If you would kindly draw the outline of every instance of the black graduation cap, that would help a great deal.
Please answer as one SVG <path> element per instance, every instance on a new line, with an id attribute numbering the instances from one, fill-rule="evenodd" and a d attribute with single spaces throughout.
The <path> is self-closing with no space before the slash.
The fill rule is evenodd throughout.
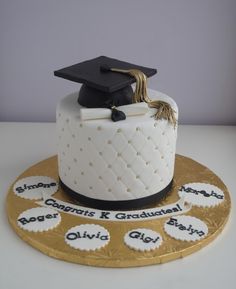
<path id="1" fill-rule="evenodd" d="M 66 79 L 83 84 L 80 89 L 78 101 L 82 106 L 93 108 L 101 107 L 110 108 L 114 106 L 126 105 L 132 103 L 133 91 L 131 85 L 137 80 L 132 75 L 111 70 L 114 68 L 118 70 L 126 70 L 135 69 L 144 73 L 147 78 L 157 73 L 156 69 L 140 66 L 126 62 L 104 56 L 101 56 L 96 58 L 73 65 L 56 71 L 55 70 L 53 75 Z"/>

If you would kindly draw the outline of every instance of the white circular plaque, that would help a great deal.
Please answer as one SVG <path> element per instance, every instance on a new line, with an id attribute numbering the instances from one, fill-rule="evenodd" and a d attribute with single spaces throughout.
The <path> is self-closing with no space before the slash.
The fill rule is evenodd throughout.
<path id="1" fill-rule="evenodd" d="M 208 232 L 208 228 L 206 224 L 198 218 L 190 216 L 180 215 L 182 216 L 175 216 L 170 218 L 165 222 L 164 227 L 165 232 L 172 237 L 178 240 L 187 241 L 194 241 L 199 240 L 207 236 Z"/>
<path id="2" fill-rule="evenodd" d="M 51 195 L 55 193 L 58 189 L 58 184 L 53 178 L 45 176 L 33 176 L 29 177 L 23 178 L 17 181 L 14 185 L 13 190 L 16 195 L 25 199 L 36 200 L 42 199 L 42 194 L 45 193 L 49 195 Z"/>
<path id="3" fill-rule="evenodd" d="M 124 237 L 124 241 L 126 245 L 132 249 L 139 251 L 150 251 L 156 249 L 160 246 L 162 242 L 162 238 L 160 234 L 157 232 L 149 229 L 143 228 L 137 228 L 139 229 L 134 229 L 126 233 Z"/>
<path id="4" fill-rule="evenodd" d="M 110 239 L 110 235 L 108 231 L 103 227 L 99 225 L 91 224 L 84 224 L 70 228 L 65 235 L 65 242 L 70 246 L 76 249 L 87 251 L 99 249 L 105 246 L 109 243 Z"/>
<path id="5" fill-rule="evenodd" d="M 178 192 L 179 196 L 184 198 L 185 201 L 192 204 L 197 206 L 208 207 L 215 206 L 221 203 L 224 199 L 224 193 L 222 190 L 215 186 L 210 184 L 204 183 L 189 183 L 182 186 L 181 186 Z"/>
<path id="6" fill-rule="evenodd" d="M 48 208 L 40 207 L 36 207 L 38 208 L 33 208 L 25 211 L 20 214 L 17 219 L 17 222 L 18 226 L 25 230 L 33 232 L 40 232 L 47 231 L 54 228 L 60 223 L 61 219 L 60 213 L 55 210 Z"/>

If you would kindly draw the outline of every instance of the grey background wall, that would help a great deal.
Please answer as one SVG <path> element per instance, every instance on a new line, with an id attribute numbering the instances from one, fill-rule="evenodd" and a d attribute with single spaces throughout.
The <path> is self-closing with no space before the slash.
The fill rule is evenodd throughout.
<path id="1" fill-rule="evenodd" d="M 236 0 L 230 0 L 132 0 L 102 0 L 98 1 L 86 0 L 0 0 L 0 121 L 55 121 L 55 110 L 58 100 L 68 93 L 78 90 L 79 86 L 73 83 L 53 76 L 53 70 L 101 55 L 106 55 L 143 65 L 157 68 L 159 72 L 149 83 L 150 87 L 165 92 L 173 97 L 180 107 L 180 123 L 197 124 L 236 124 Z"/>

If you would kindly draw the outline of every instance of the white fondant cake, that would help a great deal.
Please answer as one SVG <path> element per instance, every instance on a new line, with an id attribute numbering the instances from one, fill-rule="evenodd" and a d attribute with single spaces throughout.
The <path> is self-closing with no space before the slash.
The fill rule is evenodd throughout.
<path id="1" fill-rule="evenodd" d="M 155 194 L 167 187 L 173 178 L 176 146 L 177 128 L 165 120 L 156 120 L 153 116 L 157 109 L 149 108 L 146 114 L 135 116 L 128 116 L 125 120 L 114 122 L 110 119 L 81 120 L 80 113 L 81 106 L 77 103 L 78 93 L 74 93 L 67 96 L 61 100 L 57 108 L 58 163 L 59 167 L 59 176 L 62 182 L 73 191 L 92 199 L 112 201 L 117 201 L 132 200 L 147 197 Z M 176 120 L 178 117 L 178 109 L 176 103 L 169 97 L 162 93 L 149 89 L 148 92 L 149 97 L 154 100 L 163 100 L 171 104 L 176 113 Z"/>

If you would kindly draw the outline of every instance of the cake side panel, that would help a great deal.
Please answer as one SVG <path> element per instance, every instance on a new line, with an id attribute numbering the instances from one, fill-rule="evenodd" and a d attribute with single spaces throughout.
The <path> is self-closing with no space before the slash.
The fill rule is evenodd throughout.
<path id="1" fill-rule="evenodd" d="M 163 120 L 155 121 L 151 114 L 151 109 L 149 114 L 139 117 L 130 117 L 123 121 L 115 123 L 108 119 L 84 121 L 80 121 L 79 113 L 80 107 L 77 103 L 77 95 L 73 94 L 63 99 L 58 106 L 57 111 L 58 160 L 59 166 L 59 175 L 62 181 L 72 190 L 88 197 L 103 200 L 128 200 L 140 198 L 152 195 L 165 188 L 173 178 L 177 129 Z"/>

